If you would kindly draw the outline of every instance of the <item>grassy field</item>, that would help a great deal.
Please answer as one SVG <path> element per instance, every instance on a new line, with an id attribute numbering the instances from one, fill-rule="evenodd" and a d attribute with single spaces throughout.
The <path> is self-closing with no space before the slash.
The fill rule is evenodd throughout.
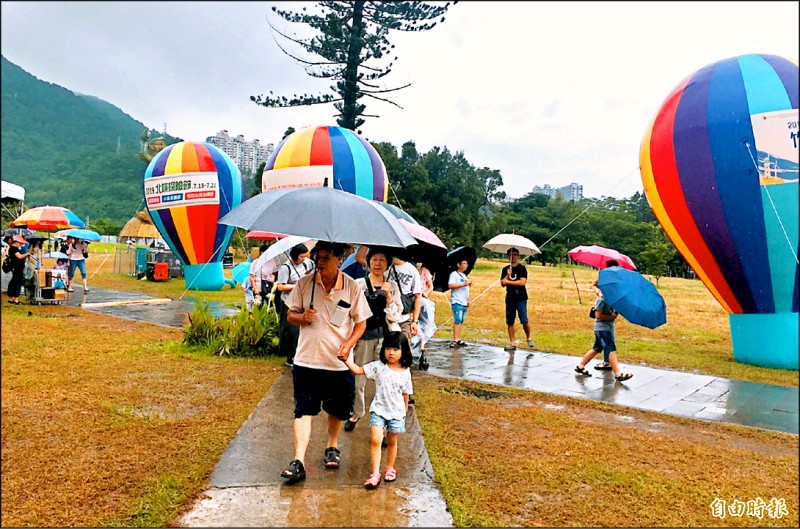
<path id="1" fill-rule="evenodd" d="M 687 419 L 602 404 L 546 394 L 434 377 L 420 372 L 415 378 L 416 410 L 437 480 L 458 527 L 750 527 L 755 526 L 798 527 L 798 436 Z M 788 514 L 779 518 L 749 516 L 714 518 L 710 506 L 717 498 L 726 502 L 784 499 Z"/>
<path id="2" fill-rule="evenodd" d="M 2 526 L 164 526 L 174 524 L 182 511 L 191 506 L 232 437 L 283 369 L 280 359 L 224 359 L 183 347 L 181 331 L 60 306 L 8 306 L 2 297 L 2 512 Z M 798 526 L 798 437 L 619 408 L 582 400 L 437 378 L 420 372 L 415 378 L 416 408 L 440 487 L 458 526 Z M 743 366 L 732 360 L 727 317 L 700 282 L 662 278 L 660 289 L 668 303 L 668 324 L 654 331 L 619 322 L 617 332 L 621 360 L 633 371 L 638 363 L 793 386 L 797 386 L 797 373 Z M 579 356 L 591 345 L 590 292 L 582 291 L 580 304 L 570 268 L 529 266 L 530 310 L 538 349 Z M 242 290 L 226 288 L 219 292 L 186 292 L 182 279 L 156 284 L 113 273 L 113 257 L 106 259 L 100 244 L 87 262 L 91 287 L 138 291 L 158 297 L 185 297 L 242 304 Z M 501 288 L 494 286 L 470 308 L 463 334 L 467 340 L 502 345 L 506 341 Z M 744 517 L 712 518 L 709 505 L 714 499 L 747 501 L 785 497 L 789 515 L 779 519 Z M 473 274 L 473 299 L 496 280 L 502 262 L 481 260 Z M 436 293 L 439 336 L 449 336 L 449 309 L 444 295 Z M 579 287 L 587 289 L 597 272 L 575 267 Z"/>
<path id="3" fill-rule="evenodd" d="M 798 387 L 798 372 L 755 367 L 738 363 L 733 358 L 727 314 L 699 280 L 660 278 L 659 289 L 667 304 L 668 323 L 654 330 L 631 324 L 619 317 L 616 328 L 619 361 L 633 367 L 637 364 L 794 387 Z M 591 347 L 594 339 L 588 311 L 595 298 L 589 287 L 597 276 L 597 270 L 581 266 L 544 267 L 539 265 L 528 265 L 529 314 L 537 350 L 581 356 Z M 474 283 L 471 289 L 471 299 L 480 298 L 470 307 L 461 336 L 468 341 L 498 345 L 505 345 L 508 339 L 504 318 L 504 290 L 497 282 L 504 261 L 480 259 L 470 276 Z M 95 244 L 99 252 L 86 262 L 91 277 L 90 284 L 105 288 L 136 291 L 157 297 L 188 298 L 242 304 L 243 298 L 241 290 L 226 287 L 218 292 L 187 291 L 182 278 L 160 283 L 137 280 L 128 276 L 113 273 L 113 245 Z M 448 299 L 444 293 L 434 293 L 433 298 L 437 306 L 436 321 L 440 328 L 437 337 L 450 337 L 452 320 Z M 518 323 L 517 338 L 525 338 Z M 106 259 L 103 252 L 106 248 L 112 254 Z"/>

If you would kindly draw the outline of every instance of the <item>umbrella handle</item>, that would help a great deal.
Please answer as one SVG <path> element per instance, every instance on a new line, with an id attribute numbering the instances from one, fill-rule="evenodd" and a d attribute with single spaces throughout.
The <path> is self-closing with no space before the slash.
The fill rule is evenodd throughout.
<path id="1" fill-rule="evenodd" d="M 314 275 L 312 279 L 312 286 L 311 299 L 309 309 L 313 310 L 314 306 L 313 304 L 314 300 L 315 286 L 316 282 L 317 268 L 315 265 L 314 270 Z"/>
<path id="2" fill-rule="evenodd" d="M 512 262 L 510 256 L 509 258 L 509 272 L 508 279 L 512 281 L 516 281 L 517 280 L 517 276 L 513 274 L 512 273 L 513 267 Z"/>

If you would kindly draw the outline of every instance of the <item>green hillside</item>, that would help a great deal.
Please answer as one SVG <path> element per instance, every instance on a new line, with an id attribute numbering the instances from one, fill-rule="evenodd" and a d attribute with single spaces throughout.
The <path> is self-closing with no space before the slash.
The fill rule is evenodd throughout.
<path id="1" fill-rule="evenodd" d="M 146 166 L 137 156 L 141 147 L 140 135 L 147 127 L 110 103 L 92 96 L 77 94 L 65 88 L 39 79 L 2 57 L 2 99 L 0 109 L 2 116 L 2 179 L 26 187 L 26 203 L 31 206 L 51 204 L 68 207 L 84 219 L 107 218 L 124 223 L 142 206 L 141 182 Z M 182 140 L 167 136 L 166 143 L 170 144 Z"/>

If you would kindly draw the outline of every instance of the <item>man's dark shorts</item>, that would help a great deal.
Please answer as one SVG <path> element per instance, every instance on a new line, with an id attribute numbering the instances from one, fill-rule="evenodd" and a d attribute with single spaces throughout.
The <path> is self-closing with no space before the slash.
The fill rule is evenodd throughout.
<path id="1" fill-rule="evenodd" d="M 355 389 L 355 375 L 350 371 L 332 371 L 305 367 L 294 365 L 292 371 L 293 379 L 295 408 L 294 413 L 296 419 L 306 415 L 313 416 L 318 415 L 321 409 L 327 413 L 341 420 L 346 420 L 350 418 L 353 412 Z"/>
<path id="2" fill-rule="evenodd" d="M 506 313 L 506 322 L 507 326 L 511 326 L 515 324 L 515 319 L 517 312 L 519 315 L 520 323 L 524 325 L 529 323 L 527 311 L 527 300 L 522 300 L 517 302 L 512 302 L 506 301 L 505 305 Z"/>

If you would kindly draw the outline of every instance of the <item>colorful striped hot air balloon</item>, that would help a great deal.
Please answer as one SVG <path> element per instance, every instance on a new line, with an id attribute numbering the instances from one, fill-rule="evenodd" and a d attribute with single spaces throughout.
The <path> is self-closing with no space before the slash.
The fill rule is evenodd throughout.
<path id="1" fill-rule="evenodd" d="M 147 207 L 155 225 L 168 245 L 184 265 L 184 275 L 187 287 L 194 290 L 219 290 L 227 282 L 223 274 L 222 259 L 233 233 L 234 227 L 219 224 L 217 220 L 242 203 L 242 187 L 240 171 L 231 158 L 218 148 L 208 143 L 181 142 L 167 147 L 156 155 L 150 163 L 144 175 L 143 188 Z"/>
<path id="2" fill-rule="evenodd" d="M 648 128 L 641 145 L 640 166 L 645 192 L 656 217 L 674 244 L 720 304 L 729 312 L 734 358 L 743 363 L 775 368 L 798 369 L 798 119 L 798 63 L 777 56 L 750 54 L 711 63 L 688 76 L 668 96 Z"/>
<path id="3" fill-rule="evenodd" d="M 388 191 L 388 180 L 384 163 L 372 145 L 351 130 L 334 126 L 305 127 L 287 137 L 280 143 L 267 162 L 262 178 L 262 191 L 291 187 L 321 186 L 327 177 L 329 186 L 349 192 L 368 199 L 385 202 Z"/>

